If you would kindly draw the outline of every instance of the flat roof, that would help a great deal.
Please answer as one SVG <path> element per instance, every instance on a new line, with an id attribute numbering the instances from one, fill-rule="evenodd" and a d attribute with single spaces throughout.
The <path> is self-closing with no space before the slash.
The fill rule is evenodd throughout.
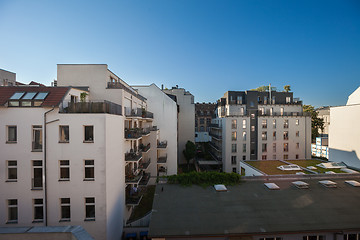
<path id="1" fill-rule="evenodd" d="M 150 223 L 149 232 L 149 237 L 210 236 L 239 236 L 248 234 L 293 233 L 298 232 L 346 230 L 355 229 L 360 231 L 360 189 L 345 183 L 345 180 L 359 180 L 359 176 L 332 179 L 328 176 L 321 179 L 301 179 L 309 185 L 309 189 L 300 189 L 293 185 L 294 179 L 281 180 L 273 179 L 266 181 L 259 180 L 245 181 L 235 186 L 227 186 L 228 192 L 216 192 L 213 186 L 205 188 L 198 186 L 184 187 L 179 185 L 163 184 L 157 185 L 154 200 L 152 218 Z M 320 184 L 319 180 L 331 180 L 337 183 L 337 188 L 327 188 Z M 272 182 L 279 186 L 279 190 L 274 191 L 267 189 L 263 182 Z"/>

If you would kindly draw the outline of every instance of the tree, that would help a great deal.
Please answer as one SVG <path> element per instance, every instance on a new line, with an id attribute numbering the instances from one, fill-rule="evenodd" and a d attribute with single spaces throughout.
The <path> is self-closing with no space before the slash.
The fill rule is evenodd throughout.
<path id="1" fill-rule="evenodd" d="M 269 86 L 261 86 L 254 89 L 250 89 L 254 91 L 264 92 L 269 91 Z M 271 87 L 271 91 L 275 91 L 278 89 L 275 87 Z"/>
<path id="2" fill-rule="evenodd" d="M 291 90 L 291 89 L 290 85 L 285 85 L 284 88 L 284 92 L 290 92 Z"/>
<path id="3" fill-rule="evenodd" d="M 189 170 L 189 166 L 190 160 L 194 158 L 196 154 L 196 147 L 194 143 L 190 141 L 187 141 L 185 148 L 183 151 L 184 156 L 187 162 L 188 168 Z"/>
<path id="4" fill-rule="evenodd" d="M 319 132 L 320 128 L 322 131 L 324 128 L 324 123 L 323 119 L 318 117 L 318 113 L 317 113 L 312 105 L 303 105 L 303 111 L 306 112 L 310 113 L 311 117 L 312 135 L 311 134 L 313 143 L 318 135 L 319 137 Z"/>

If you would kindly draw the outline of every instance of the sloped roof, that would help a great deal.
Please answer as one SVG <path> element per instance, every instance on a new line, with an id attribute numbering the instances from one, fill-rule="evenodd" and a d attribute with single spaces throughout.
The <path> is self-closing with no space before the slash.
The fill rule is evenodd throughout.
<path id="1" fill-rule="evenodd" d="M 27 86 L 3 86 L 5 87 L 0 87 L 0 106 L 3 106 L 15 92 L 47 92 L 49 93 L 44 100 L 41 106 L 58 106 L 68 91 L 69 91 L 70 87 L 59 87 Z"/>

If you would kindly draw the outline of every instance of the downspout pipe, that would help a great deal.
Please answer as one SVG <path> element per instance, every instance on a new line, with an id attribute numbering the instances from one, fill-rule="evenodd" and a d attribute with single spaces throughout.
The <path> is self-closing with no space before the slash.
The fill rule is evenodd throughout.
<path id="1" fill-rule="evenodd" d="M 46 119 L 46 115 L 54 110 L 56 108 L 53 106 L 51 107 L 53 108 L 44 113 L 44 158 L 44 163 L 43 180 L 44 190 L 45 214 L 45 226 L 48 226 L 48 203 L 47 198 L 48 200 L 47 193 L 47 131 L 46 131 L 47 129 L 46 124 L 47 126 Z"/>

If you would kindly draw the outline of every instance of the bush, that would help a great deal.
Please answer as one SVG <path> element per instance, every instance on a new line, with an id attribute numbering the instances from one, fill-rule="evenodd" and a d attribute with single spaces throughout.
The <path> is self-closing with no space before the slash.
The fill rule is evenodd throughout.
<path id="1" fill-rule="evenodd" d="M 191 172 L 189 173 L 184 173 L 176 175 L 172 175 L 167 177 L 168 183 L 173 184 L 178 184 L 186 186 L 189 186 L 193 184 L 198 185 L 205 186 L 209 186 L 217 184 L 234 185 L 240 183 L 241 176 L 240 175 L 236 173 L 204 172 Z"/>

